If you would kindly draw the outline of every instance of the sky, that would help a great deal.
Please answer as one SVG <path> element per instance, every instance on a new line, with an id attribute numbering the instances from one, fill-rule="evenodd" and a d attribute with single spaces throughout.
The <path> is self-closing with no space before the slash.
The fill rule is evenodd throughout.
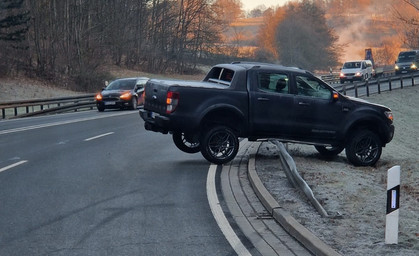
<path id="1" fill-rule="evenodd" d="M 279 6 L 285 5 L 284 4 L 289 1 L 287 0 L 241 0 L 242 4 L 243 4 L 243 8 L 245 11 L 249 11 L 260 5 L 265 5 L 268 9 L 268 7 L 280 5 Z"/>

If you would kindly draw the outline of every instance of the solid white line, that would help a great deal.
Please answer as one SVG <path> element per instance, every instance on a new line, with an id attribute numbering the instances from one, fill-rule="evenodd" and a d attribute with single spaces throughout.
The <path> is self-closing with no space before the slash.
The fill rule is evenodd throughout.
<path id="1" fill-rule="evenodd" d="M 92 140 L 106 136 L 113 134 L 114 134 L 114 132 L 110 132 L 108 133 L 102 134 L 100 135 L 85 139 L 84 141 L 88 141 Z"/>
<path id="2" fill-rule="evenodd" d="M 2 172 L 17 166 L 27 162 L 27 160 L 24 160 L 20 161 L 14 164 L 4 167 L 0 169 L 0 172 Z"/>
<path id="3" fill-rule="evenodd" d="M 230 225 L 227 219 L 224 214 L 219 202 L 216 190 L 215 181 L 215 177 L 217 165 L 211 164 L 208 172 L 207 179 L 206 190 L 207 188 L 207 195 L 210 207 L 213 215 L 219 227 L 226 238 L 232 247 L 239 256 L 251 256 L 250 252 L 247 249 L 240 240 Z"/>

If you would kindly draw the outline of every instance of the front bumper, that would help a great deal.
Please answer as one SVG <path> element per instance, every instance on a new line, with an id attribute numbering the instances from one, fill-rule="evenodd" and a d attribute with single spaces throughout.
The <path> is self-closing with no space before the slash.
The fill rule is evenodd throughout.
<path id="1" fill-rule="evenodd" d="M 109 100 L 103 101 L 97 101 L 96 103 L 98 107 L 102 107 L 108 109 L 112 109 L 127 108 L 132 106 L 132 102 L 130 101 L 119 100 L 115 100 L 107 101 Z"/>
<path id="2" fill-rule="evenodd" d="M 394 136 L 395 128 L 393 124 L 391 125 L 390 125 L 388 130 L 387 135 L 385 139 L 385 144 L 389 143 L 393 138 Z"/>

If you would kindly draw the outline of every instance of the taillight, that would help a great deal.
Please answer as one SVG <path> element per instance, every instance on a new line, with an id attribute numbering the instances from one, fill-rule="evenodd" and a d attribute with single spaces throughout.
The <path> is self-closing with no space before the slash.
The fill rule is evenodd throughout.
<path id="1" fill-rule="evenodd" d="M 174 112 L 175 111 L 179 101 L 179 93 L 177 92 L 173 92 L 169 91 L 168 93 L 167 91 L 166 105 L 167 105 L 166 109 L 166 113 L 169 114 Z"/>

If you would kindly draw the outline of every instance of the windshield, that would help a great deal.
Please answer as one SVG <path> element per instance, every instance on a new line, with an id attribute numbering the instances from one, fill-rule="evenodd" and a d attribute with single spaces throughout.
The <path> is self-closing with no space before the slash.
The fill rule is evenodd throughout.
<path id="1" fill-rule="evenodd" d="M 134 79 L 130 80 L 116 80 L 110 83 L 106 88 L 106 90 L 129 90 L 133 89 L 136 83 L 136 80 Z"/>
<path id="2" fill-rule="evenodd" d="M 415 53 L 416 52 L 406 52 L 404 53 L 400 53 L 398 57 L 397 62 L 401 63 L 406 62 L 410 62 L 414 61 L 416 56 Z"/>
<path id="3" fill-rule="evenodd" d="M 361 66 L 361 62 L 348 62 L 344 63 L 344 64 L 343 68 L 347 69 L 360 68 Z"/>

